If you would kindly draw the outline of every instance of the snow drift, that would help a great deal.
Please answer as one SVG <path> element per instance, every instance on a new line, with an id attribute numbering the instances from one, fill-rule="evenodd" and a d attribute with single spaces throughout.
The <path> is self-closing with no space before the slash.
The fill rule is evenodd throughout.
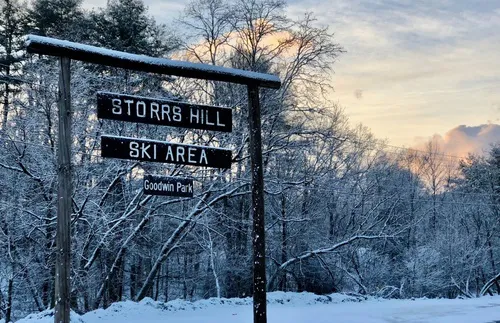
<path id="1" fill-rule="evenodd" d="M 464 323 L 491 323 L 500 320 L 500 296 L 465 299 L 437 299 L 391 300 L 335 294 L 321 296 L 310 293 L 273 292 L 268 294 L 268 322 L 304 323 L 308 322 L 323 323 L 339 322 L 344 323 L 395 323 L 399 322 Z M 72 312 L 72 322 L 77 323 L 161 323 L 165 322 L 186 323 L 252 323 L 252 298 L 235 299 L 214 298 L 192 302 L 179 300 L 160 302 L 147 298 L 140 302 L 124 301 L 113 304 L 106 309 L 100 309 L 81 315 Z M 53 323 L 53 310 L 48 310 L 26 317 L 17 323 Z"/>

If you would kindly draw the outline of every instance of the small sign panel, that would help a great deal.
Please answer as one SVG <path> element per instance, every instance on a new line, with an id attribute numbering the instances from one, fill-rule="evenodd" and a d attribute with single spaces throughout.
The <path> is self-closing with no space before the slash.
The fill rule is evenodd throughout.
<path id="1" fill-rule="evenodd" d="M 230 149 L 215 148 L 209 147 L 174 143 L 114 136 L 101 135 L 101 156 L 106 157 L 124 159 L 145 161 L 188 165 L 195 166 L 202 166 L 218 168 L 231 168 L 232 153 Z"/>
<path id="2" fill-rule="evenodd" d="M 98 118 L 141 123 L 207 130 L 212 130 L 226 132 L 232 132 L 232 109 L 228 108 L 214 106 L 198 105 L 170 100 L 157 99 L 107 92 L 97 92 L 97 114 Z"/>
<path id="3" fill-rule="evenodd" d="M 161 176 L 145 175 L 143 185 L 144 193 L 150 195 L 174 196 L 185 197 L 193 197 L 193 180 L 191 179 L 176 177 L 169 177 Z"/>

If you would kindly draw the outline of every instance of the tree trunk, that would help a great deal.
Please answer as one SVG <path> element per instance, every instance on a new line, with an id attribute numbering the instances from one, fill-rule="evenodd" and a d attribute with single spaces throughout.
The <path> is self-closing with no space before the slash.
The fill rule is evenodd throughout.
<path id="1" fill-rule="evenodd" d="M 8 118 L 9 106 L 9 99 L 10 89 L 9 85 L 10 67 L 12 57 L 12 53 L 13 35 L 11 30 L 6 30 L 7 35 L 5 35 L 7 40 L 5 48 L 4 47 L 5 53 L 5 60 L 6 64 L 5 74 L 7 78 L 5 85 L 4 100 L 3 108 L 2 125 L 2 131 L 6 131 L 6 127 Z M 5 9 L 3 9 L 7 11 L 7 24 L 12 25 L 12 5 L 9 0 L 5 0 Z M 7 29 L 10 29 L 11 26 L 8 26 Z"/>
<path id="2" fill-rule="evenodd" d="M 207 228 L 207 232 L 209 239 L 209 250 L 210 254 L 208 268 L 211 268 L 214 277 L 216 290 L 216 294 L 217 298 L 221 298 L 221 289 L 220 285 L 219 278 L 216 268 L 215 263 L 214 249 L 213 242 L 210 231 Z"/>
<path id="3" fill-rule="evenodd" d="M 132 300 L 135 296 L 141 280 L 142 264 L 142 257 L 139 256 L 138 259 L 137 264 L 132 265 L 131 272 L 131 294 L 130 296 Z"/>
<path id="4" fill-rule="evenodd" d="M 281 263 L 287 262 L 286 261 L 288 257 L 287 254 L 287 238 L 288 240 L 287 234 L 286 211 L 286 197 L 284 193 L 282 193 L 281 200 L 282 233 L 281 240 Z M 285 291 L 286 291 L 287 283 L 287 275 L 286 271 L 283 271 L 283 275 L 282 277 L 280 290 Z"/>
<path id="5" fill-rule="evenodd" d="M 3 319 L 4 310 L 3 306 L 4 308 L 4 303 L 3 294 L 2 290 L 0 288 L 0 320 Z"/>
<path id="6" fill-rule="evenodd" d="M 122 253 L 119 258 L 116 264 L 114 263 L 110 265 L 113 270 L 109 270 L 106 274 L 110 276 L 109 279 L 106 279 L 106 283 L 108 288 L 108 300 L 109 304 L 120 301 L 121 299 L 123 284 L 123 274 L 124 254 Z M 116 266 L 116 268 L 112 267 Z"/>
<path id="7" fill-rule="evenodd" d="M 496 267 L 495 261 L 494 260 L 493 249 L 490 238 L 488 238 L 488 251 L 493 272 L 495 273 L 497 272 Z M 498 295 L 499 293 L 500 295 L 500 286 L 498 280 L 495 280 L 494 283 L 496 287 Z M 489 233 L 488 232 L 488 237 L 490 237 Z"/>
<path id="8" fill-rule="evenodd" d="M 169 261 L 167 260 L 165 264 L 165 290 L 164 294 L 165 296 L 165 300 L 163 301 L 167 302 L 169 298 L 168 296 L 169 292 L 169 282 L 168 278 L 169 272 Z"/>
<path id="9" fill-rule="evenodd" d="M 500 273 L 498 274 L 487 282 L 483 287 L 480 292 L 480 296 L 484 296 L 487 292 L 491 295 L 493 294 L 489 291 L 490 289 L 493 285 L 494 284 L 500 280 Z"/>
<path id="10" fill-rule="evenodd" d="M 12 309 L 12 303 L 13 283 L 13 279 L 11 276 L 8 281 L 7 299 L 6 304 L 6 310 L 5 323 L 8 323 L 12 321 L 11 319 Z"/>
<path id="11" fill-rule="evenodd" d="M 336 201 L 334 200 L 335 198 L 336 197 L 332 196 L 333 202 L 329 205 L 328 209 L 329 217 L 329 240 L 331 241 L 334 239 L 335 227 L 336 206 Z"/>
<path id="12" fill-rule="evenodd" d="M 8 118 L 9 104 L 9 89 L 10 91 L 9 85 L 7 80 L 5 84 L 3 108 L 2 125 L 2 131 L 6 132 L 6 127 Z M 6 75 L 9 76 L 9 66 L 7 66 L 7 70 Z"/>
<path id="13" fill-rule="evenodd" d="M 156 278 L 155 290 L 154 299 L 156 301 L 158 301 L 160 286 L 160 278 L 162 271 L 162 267 L 160 267 L 160 269 Z"/>
<path id="14" fill-rule="evenodd" d="M 187 300 L 187 284 L 186 280 L 187 270 L 187 256 L 188 255 L 184 254 L 183 259 L 183 299 L 186 300 Z"/>

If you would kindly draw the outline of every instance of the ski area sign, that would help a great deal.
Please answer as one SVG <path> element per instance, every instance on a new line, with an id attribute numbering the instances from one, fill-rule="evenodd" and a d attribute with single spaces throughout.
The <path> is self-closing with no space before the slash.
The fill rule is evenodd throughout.
<path id="1" fill-rule="evenodd" d="M 251 176 L 251 206 L 253 222 L 252 236 L 253 250 L 253 323 L 267 323 L 266 278 L 266 262 L 263 162 L 262 156 L 261 113 L 259 88 L 279 89 L 282 85 L 279 76 L 212 65 L 145 56 L 35 35 L 27 35 L 25 44 L 28 53 L 59 57 L 60 64 L 58 106 L 59 121 L 58 144 L 58 183 L 55 276 L 55 298 L 54 323 L 70 323 L 71 287 L 71 217 L 72 212 L 71 137 L 71 92 L 70 61 L 75 60 L 129 70 L 165 75 L 234 83 L 246 85 L 248 101 L 248 147 L 250 159 L 249 168 Z M 101 92 L 98 114 L 100 118 L 107 118 L 116 120 L 231 132 L 231 112 L 219 107 L 212 107 Z M 101 136 L 101 155 L 105 157 L 222 168 L 231 168 L 231 150 L 140 139 L 111 136 Z M 134 299 L 140 300 L 147 296 L 153 285 L 162 261 L 166 255 L 163 252 Z M 99 292 L 96 308 L 100 303 L 104 292 Z M 205 202 L 206 195 L 199 202 Z M 172 186 L 160 186 L 168 189 Z M 115 266 L 108 275 L 112 275 Z M 158 185 L 153 184 L 153 191 Z"/>
<path id="2" fill-rule="evenodd" d="M 193 180 L 191 179 L 176 177 L 164 177 L 149 175 L 144 175 L 143 188 L 145 194 L 152 195 L 172 196 L 187 197 L 193 197 Z"/>
<path id="3" fill-rule="evenodd" d="M 97 92 L 97 114 L 98 118 L 110 119 L 115 120 L 160 125 L 228 132 L 232 132 L 232 109 L 228 108 L 214 106 L 198 105 L 171 100 L 157 99 L 107 92 Z"/>
<path id="4" fill-rule="evenodd" d="M 175 143 L 115 136 L 101 135 L 101 156 L 105 157 L 134 160 L 188 165 L 195 166 L 202 166 L 218 168 L 231 168 L 231 162 L 232 154 L 230 149 L 225 149 Z"/>

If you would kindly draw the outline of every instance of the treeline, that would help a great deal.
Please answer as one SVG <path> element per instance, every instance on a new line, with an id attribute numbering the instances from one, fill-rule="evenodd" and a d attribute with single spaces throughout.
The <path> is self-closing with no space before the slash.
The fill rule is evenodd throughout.
<path id="1" fill-rule="evenodd" d="M 351 126 L 341 108 L 324 97 L 332 88 L 331 77 L 335 61 L 344 51 L 326 27 L 318 26 L 311 14 L 294 21 L 285 15 L 285 3 L 280 0 L 196 0 L 188 5 L 173 29 L 154 21 L 141 0 L 110 0 L 105 7 L 86 11 L 79 0 L 35 0 L 27 4 L 17 0 L 1 0 L 0 35 L 1 124 L 0 137 L 0 317 L 8 321 L 54 306 L 54 273 L 57 182 L 57 59 L 25 54 L 22 35 L 32 33 L 140 54 L 194 61 L 280 75 L 283 85 L 280 90 L 261 90 L 266 202 L 268 290 L 307 291 L 318 293 L 345 292 L 393 297 L 473 297 L 485 292 L 499 293 L 500 287 L 493 278 L 499 273 L 499 226 L 500 151 L 494 147 L 487 157 L 473 156 L 462 160 L 444 155 L 430 142 L 425 152 L 387 147 L 362 126 Z M 238 85 L 162 76 L 81 63 L 72 61 L 73 152 L 72 277 L 72 307 L 81 313 L 125 299 L 139 300 L 147 296 L 160 300 L 250 296 L 252 292 L 252 258 L 246 87 Z M 233 133 L 223 133 L 98 120 L 96 116 L 96 91 L 109 91 L 199 102 L 233 108 Z M 100 158 L 99 135 L 109 134 L 231 148 L 235 162 L 229 171 L 175 165 L 143 163 Z M 144 196 L 141 178 L 145 174 L 184 175 L 196 179 L 194 199 Z"/>

